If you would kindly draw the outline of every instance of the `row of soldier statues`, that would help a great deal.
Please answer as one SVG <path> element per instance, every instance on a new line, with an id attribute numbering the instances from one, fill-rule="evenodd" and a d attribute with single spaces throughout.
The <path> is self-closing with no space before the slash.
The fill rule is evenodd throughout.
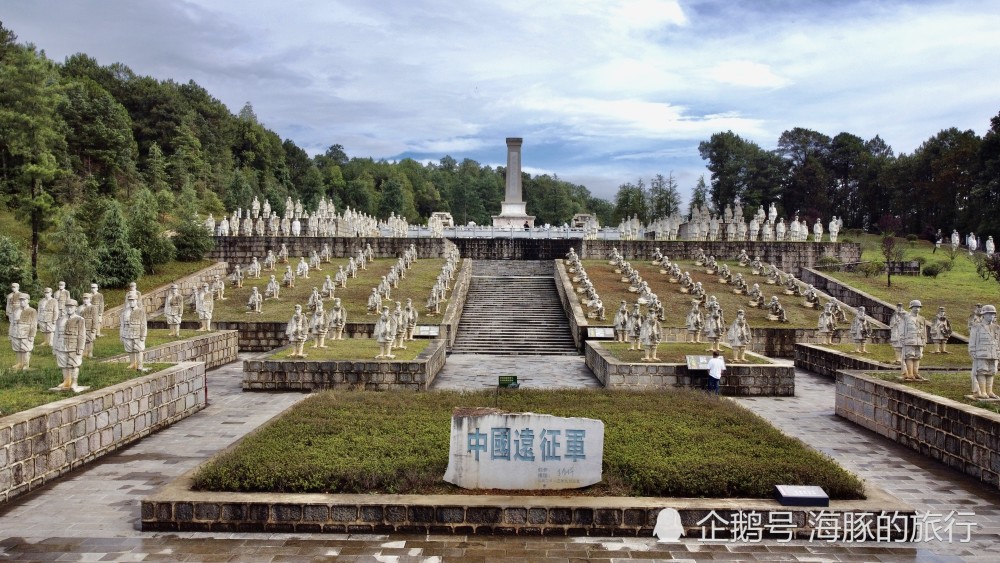
<path id="1" fill-rule="evenodd" d="M 9 323 L 8 334 L 12 349 L 17 359 L 12 370 L 29 370 L 37 334 L 42 333 L 41 346 L 51 347 L 58 366 L 62 370 L 63 381 L 54 389 L 80 391 L 86 388 L 79 386 L 79 370 L 85 357 L 92 358 L 94 341 L 101 336 L 104 313 L 104 296 L 98 290 L 97 284 L 91 284 L 91 291 L 81 296 L 81 304 L 72 298 L 64 282 L 59 282 L 57 290 L 45 289 L 36 309 L 30 306 L 30 295 L 20 291 L 20 285 L 14 282 L 7 297 L 5 312 Z M 126 295 L 126 302 L 120 315 L 119 336 L 125 352 L 129 355 L 129 368 L 142 370 L 147 330 L 145 309 L 140 306 L 141 296 L 133 281 Z"/>

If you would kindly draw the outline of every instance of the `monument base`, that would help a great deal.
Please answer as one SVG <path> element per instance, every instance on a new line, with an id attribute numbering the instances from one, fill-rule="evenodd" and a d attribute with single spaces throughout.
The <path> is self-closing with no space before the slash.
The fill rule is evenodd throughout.
<path id="1" fill-rule="evenodd" d="M 527 215 L 502 215 L 492 216 L 493 227 L 510 228 L 516 228 L 514 229 L 524 228 L 525 223 L 527 223 L 529 228 L 533 228 L 535 225 L 534 223 L 535 217 Z"/>

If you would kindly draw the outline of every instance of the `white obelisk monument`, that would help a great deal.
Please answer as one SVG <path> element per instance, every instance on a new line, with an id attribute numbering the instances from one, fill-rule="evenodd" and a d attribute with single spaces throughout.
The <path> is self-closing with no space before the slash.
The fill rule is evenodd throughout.
<path id="1" fill-rule="evenodd" d="M 522 196 L 521 167 L 521 152 L 522 138 L 506 138 L 507 158 L 505 196 L 502 206 L 500 215 L 492 217 L 494 227 L 506 227 L 523 228 L 526 223 L 530 227 L 534 227 L 534 216 L 527 215 L 526 206 Z"/>

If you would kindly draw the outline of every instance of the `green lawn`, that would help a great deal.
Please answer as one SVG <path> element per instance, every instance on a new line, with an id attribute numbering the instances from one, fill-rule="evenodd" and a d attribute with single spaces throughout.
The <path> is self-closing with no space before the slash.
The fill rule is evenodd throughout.
<path id="1" fill-rule="evenodd" d="M 281 287 L 280 300 L 265 299 L 262 314 L 248 314 L 246 305 L 253 286 L 263 295 L 270 274 L 275 274 L 279 283 L 285 268 L 280 264 L 275 272 L 263 271 L 261 279 L 245 279 L 243 288 L 227 287 L 224 301 L 216 300 L 213 319 L 219 321 L 280 321 L 287 322 L 293 313 L 295 303 L 305 307 L 313 288 L 321 289 L 326 275 L 335 276 L 339 265 L 347 265 L 347 258 L 338 258 L 329 263 L 322 264 L 322 271 L 311 271 L 309 279 L 297 279 L 295 288 Z M 367 302 L 372 290 L 396 263 L 395 259 L 382 258 L 368 263 L 367 270 L 359 270 L 357 278 L 349 279 L 346 288 L 337 288 L 335 294 L 347 310 L 347 323 L 375 322 L 376 316 L 367 314 Z M 424 306 L 432 288 L 444 264 L 443 259 L 420 259 L 415 262 L 391 293 L 392 308 L 395 301 L 399 301 L 405 306 L 407 297 L 412 299 L 423 319 L 426 315 Z M 324 300 L 324 307 L 328 310 L 332 305 L 332 300 Z M 441 307 L 442 312 L 448 306 L 446 301 Z M 383 300 L 384 305 L 388 305 L 390 301 Z"/>
<path id="2" fill-rule="evenodd" d="M 31 369 L 27 371 L 14 371 L 10 369 L 17 359 L 9 344 L 0 347 L 0 416 L 14 413 L 68 397 L 71 393 L 48 390 L 62 382 L 62 373 L 57 365 L 51 348 L 39 345 L 42 335 L 38 333 L 31 361 Z M 127 369 L 127 364 L 118 362 L 103 363 L 103 359 L 125 353 L 117 330 L 108 330 L 95 343 L 93 359 L 85 358 L 80 370 L 79 384 L 97 389 L 113 385 L 143 375 L 164 369 L 171 364 L 145 364 L 148 372 L 142 373 Z M 167 330 L 149 330 L 147 338 L 147 349 L 179 338 L 168 337 Z M 181 331 L 181 340 L 199 334 L 192 330 Z M 0 331 L 6 333 L 8 324 L 0 322 Z"/>
<path id="3" fill-rule="evenodd" d="M 696 344 L 682 343 L 661 343 L 656 354 L 660 361 L 655 363 L 665 363 L 686 364 L 686 355 L 712 355 L 707 350 L 709 345 L 705 343 Z M 654 363 L 641 360 L 645 355 L 645 350 L 628 350 L 628 343 L 602 341 L 601 343 L 608 352 L 619 361 L 631 363 Z M 772 363 L 761 357 L 747 355 L 747 362 L 739 362 L 743 364 L 767 364 Z M 733 364 L 729 360 L 732 356 L 732 349 L 723 344 L 721 353 L 726 359 L 728 364 Z"/>
<path id="4" fill-rule="evenodd" d="M 1000 403 L 984 401 L 975 401 L 965 397 L 971 393 L 971 368 L 969 371 L 957 372 L 943 372 L 921 371 L 920 375 L 929 381 L 917 382 L 904 382 L 899 379 L 899 374 L 894 372 L 876 372 L 868 373 L 869 376 L 884 380 L 903 384 L 909 387 L 956 401 L 962 403 L 972 405 L 996 413 L 1000 413 Z"/>
<path id="5" fill-rule="evenodd" d="M 924 353 L 921 363 L 922 367 L 964 368 L 971 370 L 971 360 L 968 354 L 967 344 L 951 344 L 948 348 L 948 354 L 929 353 L 937 347 L 929 345 L 924 348 Z M 825 347 L 850 355 L 883 363 L 890 364 L 895 360 L 895 353 L 890 344 L 867 344 L 868 354 L 854 354 L 854 343 L 845 344 L 821 345 Z"/>
<path id="6" fill-rule="evenodd" d="M 737 403 L 697 391 L 646 392 L 595 390 L 559 391 L 521 390 L 501 395 L 499 407 L 512 412 L 531 412 L 602 419 L 605 423 L 604 482 L 584 489 L 549 494 L 584 495 L 771 498 L 775 484 L 821 485 L 834 500 L 864 498 L 863 483 L 822 454 L 789 437 Z M 286 492 L 446 494 L 469 493 L 442 481 L 448 459 L 451 412 L 454 407 L 494 407 L 495 394 L 489 393 L 323 392 L 312 395 L 203 468 L 195 477 L 195 488 L 202 490 Z M 539 491 L 477 491 L 488 494 L 539 494 Z"/>
<path id="7" fill-rule="evenodd" d="M 196 262 L 186 262 L 174 261 L 158 266 L 155 274 L 146 274 L 137 281 L 137 288 L 140 292 L 145 293 L 162 286 L 166 285 L 210 266 L 216 262 L 209 260 L 203 260 Z M 124 304 L 126 289 L 98 288 L 105 297 L 105 307 L 108 308 Z"/>
<path id="8" fill-rule="evenodd" d="M 984 280 L 976 273 L 976 269 L 966 250 L 960 250 L 953 262 L 953 269 L 942 273 L 936 279 L 925 276 L 892 276 L 890 288 L 885 274 L 868 278 L 860 273 L 819 270 L 875 297 L 891 303 L 903 302 L 904 306 L 912 299 L 921 299 L 923 306 L 922 314 L 929 320 L 935 316 L 938 307 L 944 306 L 949 317 L 954 331 L 961 334 L 967 334 L 967 320 L 976 303 L 1000 305 L 1000 284 L 994 280 Z M 949 256 L 950 242 L 934 253 L 933 244 L 927 241 L 918 241 L 912 244 L 904 240 L 900 243 L 905 249 L 904 260 L 913 260 L 923 256 L 929 265 L 938 262 L 952 262 Z M 878 237 L 870 234 L 859 239 L 863 248 L 863 260 L 884 260 L 878 247 Z"/>
<path id="9" fill-rule="evenodd" d="M 677 262 L 683 271 L 688 271 L 695 282 L 700 281 L 709 296 L 715 295 L 723 308 L 727 325 L 735 319 L 737 310 L 745 309 L 748 323 L 753 328 L 815 328 L 819 317 L 819 311 L 804 307 L 804 298 L 785 295 L 783 286 L 767 285 L 764 276 L 753 276 L 748 267 L 740 267 L 737 262 L 717 259 L 718 265 L 727 264 L 734 277 L 740 271 L 749 286 L 758 283 L 767 300 L 777 294 L 790 322 L 782 323 L 768 320 L 766 310 L 749 307 L 747 296 L 734 294 L 732 285 L 719 283 L 717 275 L 707 275 L 703 266 L 695 266 L 693 261 L 670 257 L 673 262 Z M 659 273 L 660 268 L 651 264 L 650 260 L 631 260 L 632 264 L 664 305 L 666 316 L 663 327 L 685 327 L 687 315 L 691 308 L 691 295 L 680 293 L 680 285 L 668 283 L 667 275 Z M 585 269 L 606 308 L 607 324 L 611 324 L 622 299 L 627 300 L 630 310 L 639 295 L 628 291 L 629 283 L 620 281 L 623 275 L 616 273 L 607 260 L 583 260 Z"/>
<path id="10" fill-rule="evenodd" d="M 327 361 L 373 359 L 379 352 L 378 344 L 374 339 L 364 338 L 346 338 L 342 340 L 326 340 L 327 349 L 313 348 L 314 340 L 310 339 L 305 346 L 306 361 Z M 429 346 L 432 340 L 428 339 L 419 339 L 405 343 L 408 348 L 391 351 L 395 356 L 394 361 L 412 361 Z M 292 350 L 288 348 L 267 357 L 272 360 L 287 359 Z"/>

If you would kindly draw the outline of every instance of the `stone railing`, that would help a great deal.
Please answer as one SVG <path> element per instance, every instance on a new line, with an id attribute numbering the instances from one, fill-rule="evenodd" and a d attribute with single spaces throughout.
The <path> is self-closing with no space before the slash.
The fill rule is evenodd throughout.
<path id="1" fill-rule="evenodd" d="M 174 282 L 156 288 L 142 295 L 142 305 L 149 317 L 161 313 L 167 296 L 173 283 L 178 285 L 182 296 L 184 296 L 186 302 L 190 302 L 195 289 L 200 287 L 202 283 L 213 281 L 215 275 L 225 276 L 227 271 L 227 263 L 217 263 L 194 273 L 179 279 Z M 120 323 L 120 316 L 124 305 L 119 305 L 105 310 L 102 325 L 107 328 L 118 328 Z"/>
<path id="2" fill-rule="evenodd" d="M 928 457 L 937 460 L 994 488 L 1000 488 L 1000 415 L 986 410 L 934 395 L 902 384 L 871 377 L 860 371 L 840 371 L 836 379 L 836 414 Z M 967 381 L 969 377 L 968 372 L 955 373 L 955 377 Z"/>
<path id="3" fill-rule="evenodd" d="M 690 373 L 685 364 L 650 363 L 628 363 L 617 360 L 598 342 L 588 341 L 586 345 L 586 363 L 605 387 L 641 390 L 664 389 L 677 387 L 702 388 L 706 385 L 707 372 Z M 790 365 L 766 364 L 735 364 L 727 362 L 727 370 L 720 383 L 720 393 L 729 396 L 794 396 L 794 367 Z"/>
<path id="4" fill-rule="evenodd" d="M 412 361 L 380 360 L 362 360 L 322 361 L 276 359 L 244 360 L 243 389 L 255 391 L 310 391 L 322 389 L 407 390 L 427 390 L 444 364 L 446 358 L 444 339 L 436 339 Z"/>
<path id="5" fill-rule="evenodd" d="M 185 362 L 153 374 L 140 377 L 109 387 L 71 397 L 0 418 L 0 501 L 6 501 L 40 486 L 68 472 L 157 431 L 204 408 L 206 404 L 206 380 L 204 363 Z"/>
<path id="6" fill-rule="evenodd" d="M 203 362 L 208 370 L 235 361 L 238 354 L 238 331 L 229 330 L 213 332 L 185 339 L 167 343 L 144 351 L 143 360 L 147 363 Z M 129 361 L 128 354 L 124 354 L 110 358 L 105 361 Z"/>

